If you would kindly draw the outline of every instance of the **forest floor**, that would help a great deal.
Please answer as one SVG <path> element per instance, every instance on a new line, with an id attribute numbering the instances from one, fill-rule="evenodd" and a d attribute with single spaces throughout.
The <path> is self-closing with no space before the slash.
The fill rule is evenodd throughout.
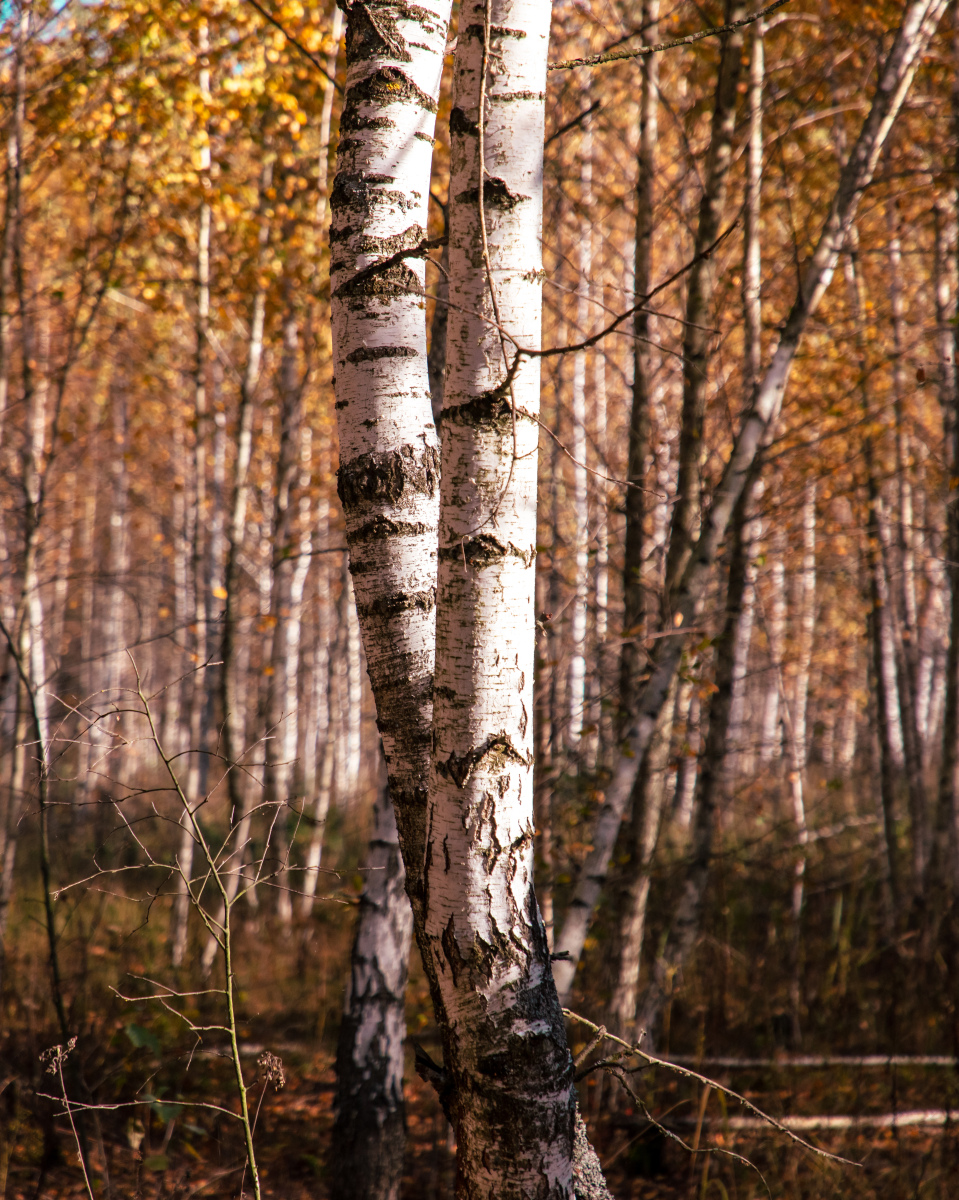
<path id="1" fill-rule="evenodd" d="M 844 856 L 810 858 L 804 927 L 801 1048 L 790 1045 L 788 952 L 789 848 L 773 840 L 717 859 L 707 927 L 668 1016 L 660 1050 L 741 1094 L 772 1116 L 845 1117 L 853 1127 L 804 1131 L 809 1142 L 855 1165 L 830 1162 L 777 1131 L 734 1128 L 744 1108 L 720 1090 L 658 1066 L 632 1075 L 637 1104 L 610 1077 L 594 1071 L 580 1086 L 581 1105 L 616 1200 L 859 1200 L 959 1200 L 959 1075 L 954 1058 L 934 1064 L 789 1066 L 795 1055 L 956 1055 L 959 940 L 948 928 L 926 955 L 912 932 L 891 940 L 881 932 L 874 854 L 856 825 L 842 835 Z M 103 1108 L 79 1122 L 93 1169 L 93 1200 L 181 1200 L 251 1196 L 238 1124 L 214 1105 L 235 1112 L 236 1098 L 222 1032 L 197 1037 L 160 1005 L 120 997 L 146 993 L 146 976 L 188 991 L 204 987 L 194 966 L 171 970 L 166 912 L 149 893 L 101 879 L 96 887 L 63 892 L 58 902 L 59 950 L 69 1029 L 80 1034 L 63 1079 L 73 1102 L 85 1093 Z M 332 823 L 327 860 L 338 863 L 310 920 L 283 931 L 264 910 L 244 914 L 235 940 L 241 1026 L 264 1200 L 324 1200 L 335 1081 L 333 1068 L 356 899 L 363 885 L 364 829 L 340 832 Z M 46 1073 L 40 1057 L 56 1041 L 41 899 L 27 846 L 20 890 L 11 923 L 0 1006 L 0 1200 L 77 1200 L 87 1195 L 70 1126 L 57 1100 L 58 1079 Z M 453 1195 L 453 1145 L 435 1094 L 414 1072 L 412 1039 L 441 1058 L 427 987 L 414 952 L 407 998 L 407 1146 L 403 1200 L 445 1200 Z M 572 1007 L 598 1022 L 603 1014 L 610 929 L 601 913 Z M 667 866 L 657 881 L 647 937 L 655 947 L 676 886 Z M 277 1092 L 258 1081 L 257 1059 L 265 1049 L 282 1058 L 286 1085 Z M 199 996 L 188 1013 L 196 1024 L 223 1024 L 219 996 Z M 939 1126 L 862 1122 L 919 1110 L 948 1114 Z M 762 1064 L 732 1067 L 710 1064 L 708 1055 L 743 1056 Z M 574 1053 L 586 1043 L 582 1026 L 570 1024 Z M 82 879 L 83 853 L 62 870 Z M 190 953 L 194 964 L 202 945 L 198 929 Z"/>
<path id="2" fill-rule="evenodd" d="M 706 1196 L 742 1200 L 769 1196 L 830 1200 L 841 1197 L 954 1199 L 959 1193 L 959 1125 L 937 1130 L 907 1128 L 808 1135 L 815 1144 L 860 1165 L 830 1164 L 775 1132 L 759 1134 L 723 1131 L 723 1117 L 738 1110 L 713 1090 L 706 1099 L 707 1123 L 696 1132 L 704 1091 L 675 1078 L 642 1089 L 651 1113 L 701 1150 L 695 1155 L 672 1142 L 629 1106 L 612 1111 L 607 1099 L 591 1129 L 615 1200 L 705 1200 Z M 240 1195 L 243 1157 L 238 1127 L 194 1121 L 185 1111 L 171 1120 L 160 1103 L 141 1126 L 113 1119 L 116 1114 L 102 1113 L 99 1133 L 91 1127 L 92 1186 L 97 1200 L 187 1200 L 195 1196 L 226 1198 Z M 321 1200 L 327 1193 L 323 1169 L 333 1120 L 334 1077 L 328 1051 L 282 1046 L 287 1085 L 264 1098 L 257 1125 L 256 1142 L 264 1197 L 292 1200 Z M 871 1069 L 838 1082 L 834 1072 L 751 1071 L 752 1087 L 735 1080 L 753 1102 L 779 1113 L 873 1113 L 957 1103 L 954 1076 L 934 1087 L 925 1073 L 898 1069 L 895 1074 Z M 9 1163 L 4 1200 L 76 1200 L 87 1195 L 66 1118 L 56 1120 L 61 1161 L 44 1168 L 43 1126 L 23 1112 L 19 1121 L 5 1123 Z M 408 1072 L 408 1137 L 403 1200 L 446 1200 L 453 1196 L 453 1156 L 448 1126 L 430 1088 Z M 597 1097 L 584 1093 L 584 1104 L 594 1107 Z M 754 1166 L 734 1160 L 726 1151 L 749 1160 Z"/>

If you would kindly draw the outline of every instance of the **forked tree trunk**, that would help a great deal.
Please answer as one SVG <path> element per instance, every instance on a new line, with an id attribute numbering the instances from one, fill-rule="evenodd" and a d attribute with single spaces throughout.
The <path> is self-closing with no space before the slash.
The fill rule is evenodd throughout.
<path id="1" fill-rule="evenodd" d="M 436 548 L 439 494 L 439 455 L 429 389 L 426 330 L 422 302 L 426 271 L 418 258 L 396 259 L 398 252 L 416 249 L 425 239 L 434 125 L 450 7 L 446 0 L 400 14 L 379 10 L 375 23 L 362 6 L 351 7 L 347 24 L 347 76 L 335 181 L 331 197 L 331 272 L 333 345 L 340 456 L 338 490 L 343 507 L 356 597 L 411 898 L 421 912 L 431 728 L 435 624 Z"/>

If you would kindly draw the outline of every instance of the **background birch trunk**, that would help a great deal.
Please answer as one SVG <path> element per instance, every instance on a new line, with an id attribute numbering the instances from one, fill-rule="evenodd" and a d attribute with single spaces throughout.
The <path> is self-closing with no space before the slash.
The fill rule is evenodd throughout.
<path id="1" fill-rule="evenodd" d="M 945 548 L 949 623 L 946 661 L 941 763 L 938 780 L 933 881 L 945 898 L 959 891 L 959 384 L 956 365 L 959 347 L 959 280 L 955 289 L 950 289 L 949 256 L 959 253 L 955 196 L 953 192 L 947 204 L 936 208 L 936 296 L 938 383 L 946 452 L 946 474 L 949 481 L 945 498 L 946 533 Z M 956 155 L 959 162 L 959 77 L 958 73 L 953 88 L 954 135 L 957 139 Z"/>
<path id="2" fill-rule="evenodd" d="M 573 356 L 573 373 L 571 393 L 573 427 L 571 445 L 573 464 L 574 559 L 575 563 L 574 596 L 571 608 L 570 629 L 572 645 L 569 666 L 569 745 L 575 751 L 580 752 L 586 708 L 586 643 L 587 633 L 590 549 L 589 512 L 589 483 L 587 463 L 587 353 L 583 350 Z M 582 340 L 589 336 L 592 317 L 590 287 L 593 268 L 593 234 L 588 216 L 580 222 L 580 250 L 578 268 L 576 315 L 576 338 Z M 591 207 L 592 139 L 587 118 L 584 123 L 580 149 L 580 199 L 587 213 Z"/>
<path id="3" fill-rule="evenodd" d="M 886 583 L 882 560 L 879 508 L 881 501 L 876 477 L 875 456 L 872 434 L 867 434 L 863 444 L 866 474 L 867 524 L 865 534 L 865 556 L 869 609 L 869 628 L 873 690 L 875 698 L 880 784 L 880 809 L 883 825 L 891 924 L 898 922 L 902 907 L 902 884 L 894 813 L 896 768 L 890 716 L 890 686 L 885 637 Z M 868 366 L 864 333 L 865 308 L 853 237 L 844 267 L 850 303 L 854 316 L 859 364 L 859 383 L 863 417 L 867 423 L 870 419 L 870 399 L 868 385 Z"/>
<path id="4" fill-rule="evenodd" d="M 332 1200 L 396 1200 L 400 1191 L 406 1135 L 403 1082 L 406 1027 L 405 996 L 413 914 L 404 892 L 404 872 L 392 805 L 384 779 L 374 805 L 374 826 L 367 859 L 368 873 L 357 916 L 345 1010 L 338 1041 L 336 1069 L 337 1083 L 330 1177 Z"/>
<path id="5" fill-rule="evenodd" d="M 665 1007 L 669 1002 L 673 986 L 699 937 L 720 809 L 725 797 L 728 777 L 727 760 L 728 737 L 738 658 L 738 644 L 742 636 L 743 600 L 748 587 L 751 560 L 750 511 L 758 481 L 758 469 L 741 496 L 732 521 L 732 541 L 723 629 L 716 650 L 715 687 L 709 705 L 708 725 L 694 805 L 689 862 L 685 874 L 682 891 L 672 916 L 664 946 L 658 956 L 640 1004 L 633 1000 L 634 1011 L 638 1011 L 637 1028 L 645 1030 L 645 1041 L 656 1046 Z"/>
<path id="6" fill-rule="evenodd" d="M 764 442 L 776 425 L 792 366 L 808 322 L 817 309 L 833 276 L 865 188 L 872 178 L 883 147 L 906 96 L 920 58 L 943 13 L 947 0 L 912 0 L 880 69 L 877 88 L 868 114 L 840 177 L 829 213 L 770 362 L 743 419 L 721 477 L 713 491 L 701 532 L 681 562 L 675 553 L 666 607 L 673 630 L 693 626 L 732 514 Z M 683 654 L 683 637 L 674 635 L 658 639 L 650 656 L 650 673 L 634 708 L 593 835 L 593 848 L 582 870 L 571 909 L 555 950 L 568 955 L 575 968 L 606 874 L 623 813 Z"/>

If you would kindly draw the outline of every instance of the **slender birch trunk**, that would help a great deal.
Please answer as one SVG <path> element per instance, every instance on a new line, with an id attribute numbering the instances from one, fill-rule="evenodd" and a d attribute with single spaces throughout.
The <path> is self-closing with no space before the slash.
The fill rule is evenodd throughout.
<path id="1" fill-rule="evenodd" d="M 301 539 L 296 539 L 294 489 L 302 468 L 301 456 L 304 445 L 302 390 L 298 367 L 299 333 L 296 315 L 290 297 L 283 324 L 283 346 L 279 375 L 281 398 L 279 441 L 274 488 L 273 520 L 270 541 L 272 556 L 270 611 L 272 634 L 263 704 L 265 743 L 264 804 L 280 809 L 274 828 L 275 854 L 279 860 L 276 897 L 277 914 L 282 924 L 290 924 L 293 910 L 287 862 L 289 851 L 285 835 L 285 814 L 291 798 L 296 754 L 297 713 L 296 692 L 300 629 L 300 607 L 309 559 L 309 525 L 301 525 L 300 530 L 307 539 L 307 551 L 296 555 Z"/>
<path id="2" fill-rule="evenodd" d="M 679 443 L 676 500 L 672 517 L 666 570 L 667 588 L 674 580 L 699 532 L 703 499 L 700 480 L 704 450 L 704 422 L 710 358 L 713 297 L 718 276 L 715 263 L 703 254 L 720 233 L 725 206 L 732 158 L 738 87 L 742 59 L 743 33 L 738 31 L 724 37 L 714 99 L 710 141 L 703 172 L 703 187 L 694 246 L 694 264 L 689 273 L 683 342 L 683 399 Z M 740 20 L 745 12 L 745 0 L 724 0 L 724 24 Z"/>
<path id="3" fill-rule="evenodd" d="M 514 362 L 507 336 L 532 349 L 539 345 L 541 314 L 542 151 L 549 7 L 540 0 L 471 2 L 460 13 L 451 121 L 450 318 L 443 434 L 433 758 L 430 793 L 427 903 L 421 949 L 438 1007 L 450 1090 L 448 1109 L 457 1136 L 458 1196 L 467 1197 L 572 1196 L 576 1097 L 562 1016 L 550 971 L 548 942 L 533 890 L 533 674 L 539 361 Z"/>
<path id="4" fill-rule="evenodd" d="M 571 650 L 569 666 L 569 707 L 568 738 L 571 749 L 579 750 L 585 721 L 586 697 L 586 649 L 589 578 L 589 483 L 587 464 L 587 354 L 583 350 L 573 356 L 573 374 L 571 394 L 573 431 L 571 450 L 573 459 L 574 569 L 574 594 L 570 615 Z M 592 228 L 589 216 L 592 205 L 592 137 L 587 120 L 584 127 L 580 151 L 580 203 L 584 212 L 579 224 L 579 253 L 576 313 L 576 335 L 580 340 L 589 336 L 591 320 L 590 287 L 592 271 Z"/>
<path id="5" fill-rule="evenodd" d="M 638 1008 L 637 1028 L 645 1029 L 646 1037 L 655 1046 L 663 1011 L 679 975 L 699 937 L 719 815 L 727 780 L 727 745 L 737 657 L 737 645 L 741 636 L 743 601 L 749 574 L 750 553 L 749 538 L 750 512 L 758 480 L 758 471 L 741 494 L 732 522 L 732 545 L 728 577 L 724 625 L 716 648 L 715 687 L 709 706 L 708 728 L 702 754 L 691 836 L 689 862 L 680 896 L 671 919 L 665 944 L 655 963 L 652 975 Z"/>
<path id="6" fill-rule="evenodd" d="M 631 713 L 644 659 L 642 640 L 646 631 L 645 526 L 647 514 L 646 469 L 651 447 L 653 372 L 651 313 L 641 308 L 633 317 L 633 363 L 632 400 L 628 440 L 627 487 L 624 500 L 626 521 L 623 580 L 624 606 L 624 639 L 620 668 L 620 708 L 623 715 Z M 636 213 L 634 234 L 633 293 L 636 298 L 647 294 L 651 288 L 658 138 L 659 56 L 652 54 L 642 59 L 642 87 L 639 111 L 639 143 L 637 156 Z M 643 12 L 643 41 L 653 45 L 658 37 L 659 0 L 646 0 Z"/>
<path id="7" fill-rule="evenodd" d="M 884 634 L 886 605 L 886 581 L 883 567 L 879 511 L 881 500 L 876 475 L 873 436 L 867 435 L 863 441 L 866 473 L 867 517 L 865 556 L 868 577 L 869 625 L 872 677 L 876 714 L 876 733 L 879 749 L 880 800 L 883 825 L 891 917 L 893 926 L 901 913 L 902 889 L 894 811 L 895 805 L 894 783 L 896 776 L 889 709 L 891 692 Z M 855 323 L 859 373 L 859 387 L 864 420 L 869 421 L 870 402 L 864 328 L 865 308 L 858 265 L 856 241 L 852 236 L 844 270 Z"/>
<path id="8" fill-rule="evenodd" d="M 323 553 L 328 547 L 330 506 L 328 498 L 321 492 L 318 502 L 313 547 L 320 552 L 316 569 L 315 638 L 310 675 L 312 694 L 311 711 L 313 718 L 308 727 L 304 769 L 304 791 L 308 802 L 312 804 L 312 830 L 307 850 L 301 884 L 300 915 L 305 918 L 312 912 L 318 884 L 326 822 L 331 804 L 334 760 L 333 723 L 331 719 L 330 686 L 332 676 L 330 668 L 332 623 L 332 607 L 330 595 L 330 569 L 327 555 Z"/>
<path id="9" fill-rule="evenodd" d="M 956 365 L 959 346 L 959 285 L 950 296 L 949 256 L 959 252 L 955 193 L 947 203 L 936 206 L 935 274 L 937 330 L 938 390 L 942 412 L 947 485 L 945 501 L 946 528 L 945 567 L 949 614 L 941 754 L 936 810 L 933 881 L 937 886 L 954 895 L 959 887 L 959 384 Z M 953 133 L 956 140 L 955 161 L 959 162 L 959 77 L 957 73 L 953 85 Z"/>
<path id="10" fill-rule="evenodd" d="M 901 271 L 901 248 L 895 213 L 891 206 L 888 211 L 890 234 L 888 249 L 891 311 L 893 331 L 893 382 L 898 502 L 898 518 L 896 525 L 899 577 L 898 597 L 899 618 L 895 623 L 895 637 L 898 652 L 897 691 L 902 722 L 904 760 L 913 826 L 913 885 L 916 895 L 921 898 L 924 892 L 930 837 L 923 767 L 922 742 L 918 712 L 919 626 L 915 560 L 915 521 L 912 481 L 912 451 L 906 422 L 905 323 Z"/>
<path id="11" fill-rule="evenodd" d="M 802 954 L 801 926 L 804 903 L 808 837 L 805 798 L 805 776 L 808 752 L 807 725 L 808 697 L 816 613 L 816 484 L 807 480 L 802 511 L 802 563 L 796 582 L 796 653 L 791 695 L 783 698 L 789 748 L 789 787 L 795 827 L 796 850 L 791 901 L 792 928 L 790 993 L 793 1044 L 801 1044 L 801 995 Z"/>
<path id="12" fill-rule="evenodd" d="M 360 900 L 351 958 L 351 970 L 337 1050 L 337 1085 L 330 1179 L 332 1200 L 395 1200 L 399 1196 L 406 1136 L 403 1088 L 407 965 L 412 935 L 412 912 L 404 890 L 404 870 L 392 807 L 385 781 L 380 786 L 374 806 L 374 826 L 368 853 L 368 875 Z"/>
<path id="13" fill-rule="evenodd" d="M 593 771 L 601 760 L 613 734 L 609 703 L 605 703 L 610 679 L 608 666 L 609 650 L 606 644 L 608 632 L 609 584 L 609 514 L 607 481 L 597 476 L 594 480 L 594 535 L 595 551 L 593 573 L 594 640 L 595 646 L 594 666 L 588 678 L 589 719 L 592 729 L 587 756 L 587 767 Z M 596 453 L 603 474 L 609 471 L 606 373 L 607 355 L 600 346 L 594 356 L 593 387 L 593 413 Z M 600 299 L 605 303 L 604 283 L 597 284 Z"/>
<path id="14" fill-rule="evenodd" d="M 632 814 L 628 844 L 630 859 L 618 925 L 618 962 L 616 982 L 609 1008 L 609 1027 L 626 1040 L 635 1040 L 640 1033 L 635 1024 L 645 933 L 652 864 L 661 829 L 665 798 L 667 765 L 670 748 L 673 705 L 667 701 L 663 708 L 658 727 L 631 800 Z"/>
<path id="15" fill-rule="evenodd" d="M 782 326 L 779 343 L 747 409 L 697 539 L 681 557 L 671 553 L 673 563 L 667 606 L 672 630 L 693 626 L 730 518 L 765 440 L 776 425 L 794 360 L 809 319 L 816 312 L 833 276 L 864 190 L 872 178 L 882 150 L 910 86 L 915 70 L 946 6 L 947 0 L 913 0 L 906 11 L 879 72 L 877 89 L 863 127 L 843 169 L 822 233 L 809 261 L 791 311 Z M 593 846 L 576 889 L 576 903 L 557 943 L 557 953 L 566 952 L 576 966 L 603 883 L 625 807 L 683 654 L 683 638 L 674 635 L 658 638 L 651 653 L 650 673 L 634 708 L 593 835 Z"/>
<path id="16" fill-rule="evenodd" d="M 201 194 L 197 232 L 194 385 L 194 470 L 191 520 L 194 644 L 195 671 L 190 680 L 189 736 L 186 793 L 189 803 L 194 807 L 200 803 L 208 680 L 206 666 L 208 654 L 207 587 L 203 532 L 206 484 L 207 377 L 210 322 L 210 271 L 212 210 L 209 202 L 211 155 L 208 124 L 204 120 L 199 175 Z M 188 884 L 192 871 L 194 844 L 191 822 L 185 812 L 181 817 L 177 860 L 180 870 L 177 876 L 171 931 L 171 960 L 175 967 L 182 966 L 186 953 L 191 903 Z M 207 21 L 201 21 L 198 34 L 200 102 L 208 112 L 211 101 L 211 76 L 208 59 L 209 35 Z"/>
<path id="17" fill-rule="evenodd" d="M 691 827 L 702 742 L 701 731 L 702 706 L 700 698 L 691 681 L 683 680 L 678 687 L 676 707 L 683 721 L 683 738 L 677 772 L 673 807 L 675 823 L 681 834 L 686 835 Z"/>

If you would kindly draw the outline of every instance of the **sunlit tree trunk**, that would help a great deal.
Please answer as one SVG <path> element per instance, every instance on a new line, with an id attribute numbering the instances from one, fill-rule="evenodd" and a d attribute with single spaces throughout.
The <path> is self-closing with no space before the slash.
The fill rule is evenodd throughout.
<path id="1" fill-rule="evenodd" d="M 450 1093 L 448 1108 L 457 1136 L 458 1194 L 464 1197 L 572 1196 L 575 1102 L 563 1021 L 550 971 L 548 944 L 533 889 L 533 673 L 539 363 L 515 363 L 505 333 L 521 345 L 537 348 L 540 338 L 543 106 L 550 11 L 543 1 L 474 3 L 461 10 L 451 118 L 450 315 L 443 435 L 433 762 L 423 958 L 437 997 Z"/>
<path id="2" fill-rule="evenodd" d="M 199 175 L 201 193 L 197 231 L 194 384 L 194 470 L 189 523 L 192 554 L 194 671 L 189 681 L 189 701 L 188 762 L 185 785 L 188 802 L 194 807 L 199 803 L 204 745 L 204 719 L 207 703 L 207 579 L 203 531 L 206 485 L 207 382 L 210 315 L 210 261 L 212 214 L 209 198 L 211 158 L 209 132 L 204 119 Z M 180 872 L 175 881 L 176 890 L 171 931 L 171 958 L 174 966 L 181 966 L 186 954 L 190 906 L 188 882 L 192 871 L 194 843 L 190 822 L 183 813 L 177 855 Z M 209 45 L 208 25 L 205 20 L 199 24 L 199 101 L 208 111 L 211 101 L 211 77 L 208 59 Z"/>
<path id="3" fill-rule="evenodd" d="M 571 652 L 569 667 L 569 745 L 578 750 L 585 721 L 586 695 L 586 649 L 589 578 L 589 482 L 587 464 L 587 353 L 579 352 L 573 356 L 573 374 L 571 394 L 573 428 L 572 432 L 574 541 L 573 548 L 575 568 L 574 593 L 570 616 Z M 593 265 L 591 224 L 589 215 L 592 205 L 592 137 L 587 123 L 584 128 L 580 149 L 580 203 L 585 214 L 579 223 L 579 253 L 576 314 L 576 336 L 581 339 L 589 336 L 592 312 L 590 288 Z"/>

